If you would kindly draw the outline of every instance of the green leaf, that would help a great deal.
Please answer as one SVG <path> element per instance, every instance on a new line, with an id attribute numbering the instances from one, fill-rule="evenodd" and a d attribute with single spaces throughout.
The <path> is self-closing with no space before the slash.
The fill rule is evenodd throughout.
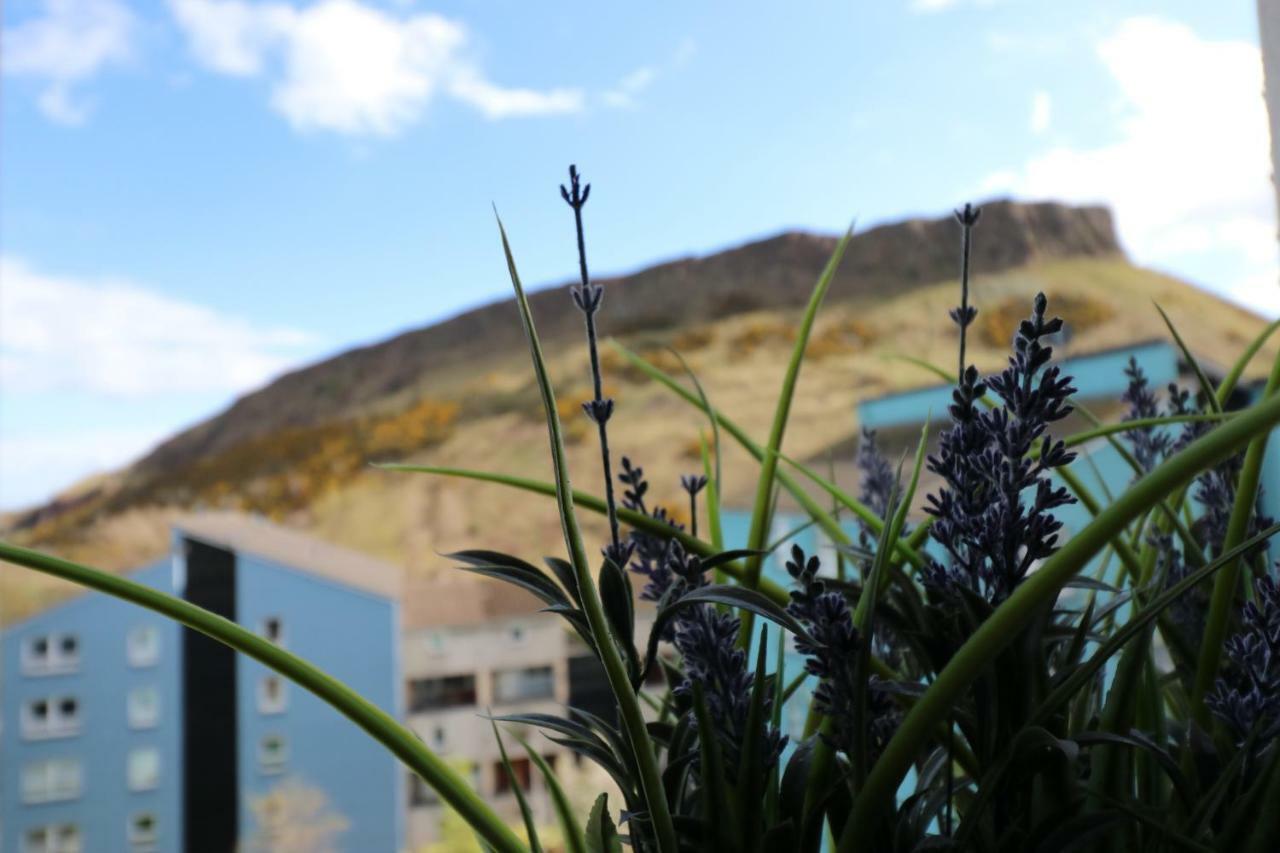
<path id="1" fill-rule="evenodd" d="M 687 592 L 675 601 L 666 604 L 660 608 L 651 627 L 646 655 L 646 669 L 656 657 L 658 644 L 668 624 L 684 608 L 700 604 L 723 604 L 742 611 L 758 614 L 789 630 L 798 637 L 809 642 L 813 642 L 802 624 L 771 600 L 760 593 L 744 587 L 728 585 L 709 585 Z"/>
<path id="2" fill-rule="evenodd" d="M 838 521 L 810 496 L 804 488 L 784 471 L 779 469 L 774 472 L 776 480 L 835 543 L 846 545 L 851 543 Z M 662 371 L 612 339 L 609 344 L 632 365 L 691 405 L 699 406 L 698 398 Z M 744 430 L 721 412 L 716 410 L 715 415 L 722 428 L 730 435 L 758 462 L 764 459 L 765 450 L 748 436 Z M 866 522 L 877 532 L 881 522 L 868 508 L 862 507 Z M 767 590 L 769 583 L 767 578 L 762 578 L 759 589 Z"/>
<path id="3" fill-rule="evenodd" d="M 888 805 L 913 760 L 947 717 L 957 700 L 1003 649 L 1057 595 L 1066 581 L 1079 572 L 1137 517 L 1201 472 L 1234 454 L 1256 436 L 1264 434 L 1280 422 L 1280 397 L 1273 397 L 1256 404 L 1166 460 L 1132 486 L 1031 574 L 955 653 L 924 694 L 908 712 L 856 798 L 851 816 L 841 836 L 839 849 L 846 852 L 855 850 L 859 833 L 872 826 Z"/>
<path id="4" fill-rule="evenodd" d="M 1200 723 L 1207 726 L 1210 720 L 1204 699 L 1215 680 L 1227 635 L 1228 625 L 1239 585 L 1241 559 L 1236 559 L 1216 577 L 1202 640 L 1192 696 L 1193 709 Z M 1223 544 L 1223 549 L 1230 549 L 1244 539 L 1250 522 L 1254 516 L 1266 448 L 1270 436 L 1265 433 L 1255 436 L 1248 445 L 1237 482 L 1235 499 Z M 1275 398 L 1280 390 L 1280 355 L 1277 356 L 1263 394 L 1263 400 Z"/>
<path id="5" fill-rule="evenodd" d="M 843 257 L 852 234 L 852 226 L 837 245 L 826 267 L 818 279 L 802 318 L 780 391 L 777 398 L 772 425 L 761 463 L 747 541 L 747 548 L 760 550 L 764 548 L 768 534 L 770 514 L 770 500 L 773 493 L 778 460 L 805 352 L 817 314 Z M 762 569 L 762 559 L 758 557 L 747 561 L 745 575 L 742 581 L 748 588 L 754 589 L 759 585 Z M 741 639 L 744 646 L 751 640 L 753 621 L 749 612 L 742 619 Z"/>
<path id="6" fill-rule="evenodd" d="M 1195 374 L 1202 394 L 1211 408 L 1217 413 L 1222 413 L 1222 405 L 1219 401 L 1215 390 L 1203 369 L 1191 351 L 1162 307 L 1157 303 L 1153 303 L 1158 311 L 1182 353 L 1184 358 Z"/>
<path id="7" fill-rule="evenodd" d="M 768 721 L 765 712 L 765 699 L 769 686 L 766 670 L 768 643 L 768 630 L 763 628 L 760 632 L 752 688 L 745 727 L 744 741 L 741 745 L 736 794 L 736 801 L 742 808 L 743 829 L 747 832 L 747 848 L 755 849 L 763 816 L 760 808 L 768 775 L 764 768 L 765 746 L 765 732 Z"/>
<path id="8" fill-rule="evenodd" d="M 532 761 L 538 768 L 546 785 L 564 835 L 566 849 L 568 853 L 587 853 L 587 844 L 585 836 L 567 796 L 554 772 L 543 757 L 524 740 L 517 737 Z M 512 776 L 512 788 L 519 788 L 518 780 Z"/>
<path id="9" fill-rule="evenodd" d="M 717 492 L 721 491 L 722 483 L 722 460 L 719 421 L 707 395 L 696 374 L 681 354 L 673 348 L 668 347 L 669 351 L 675 355 L 697 392 L 699 404 L 707 416 L 712 430 L 713 440 L 712 448 L 714 455 L 714 476 L 707 470 L 708 484 L 714 486 Z M 704 441 L 700 433 L 700 441 Z"/>
<path id="10" fill-rule="evenodd" d="M 1217 388 L 1217 396 L 1220 405 L 1225 407 L 1227 401 L 1237 384 L 1245 369 L 1270 336 L 1280 327 L 1280 318 L 1265 327 L 1251 342 L 1232 366 Z"/>
<path id="11" fill-rule="evenodd" d="M 701 760 L 698 774 L 705 816 L 712 830 L 708 851 L 740 850 L 741 844 L 738 835 L 739 826 L 726 783 L 726 776 L 719 739 L 705 699 L 702 683 L 693 681 L 693 703 L 697 725 L 697 737 Z"/>
<path id="12" fill-rule="evenodd" d="M 611 635 L 608 619 L 592 576 L 574 509 L 574 502 L 556 401 L 527 299 L 520 281 L 505 230 L 499 219 L 498 224 L 517 305 L 527 341 L 546 420 L 556 488 L 555 493 L 567 552 L 573 568 L 584 612 L 609 684 L 619 709 L 619 715 L 638 769 L 645 803 L 653 823 L 659 849 L 665 853 L 675 853 L 679 844 L 668 808 L 654 751 L 648 737 L 640 704 L 632 688 L 627 668 Z"/>
<path id="13" fill-rule="evenodd" d="M 625 656 L 631 683 L 636 690 L 645 676 L 634 644 L 635 623 L 634 612 L 634 594 L 629 573 L 615 565 L 612 560 L 605 558 L 602 563 L 599 578 L 600 594 L 605 611 L 613 630 L 618 645 Z"/>
<path id="14" fill-rule="evenodd" d="M 1280 523 L 1267 528 L 1201 568 L 1190 573 L 1180 581 L 1158 595 L 1103 642 L 1088 660 L 1075 669 L 1053 689 L 1028 720 L 1030 724 L 1043 724 L 1082 687 L 1089 683 L 1110 659 L 1180 597 L 1215 573 L 1239 555 L 1260 545 L 1272 536 L 1280 532 Z"/>
<path id="15" fill-rule="evenodd" d="M 1063 442 L 1066 447 L 1074 447 L 1082 445 L 1101 437 L 1107 437 L 1149 427 L 1158 427 L 1181 423 L 1208 422 L 1220 422 L 1231 418 L 1231 413 L 1220 413 L 1173 415 L 1127 420 L 1100 426 L 1064 437 Z"/>
<path id="16" fill-rule="evenodd" d="M 586 829 L 586 846 L 588 853 L 622 853 L 622 844 L 609 810 L 607 793 L 601 793 L 591 808 Z"/>
<path id="17" fill-rule="evenodd" d="M 444 556 L 466 563 L 461 568 L 465 571 L 501 580 L 523 588 L 547 604 L 568 604 L 569 600 L 560 587 L 538 568 L 517 558 L 491 551 L 472 550 L 456 552 Z"/>
<path id="18" fill-rule="evenodd" d="M 533 815 L 518 779 L 512 768 L 500 733 L 494 721 L 490 718 L 491 726 L 494 736 L 499 748 L 502 765 L 509 779 L 517 801 L 533 853 L 541 853 L 542 847 L 539 840 Z"/>
<path id="19" fill-rule="evenodd" d="M 386 471 L 430 474 L 498 484 L 551 497 L 558 495 L 554 483 L 490 472 L 435 466 L 389 464 L 376 466 Z M 707 543 L 646 515 L 619 507 L 618 518 L 631 527 L 664 538 L 677 540 L 691 553 L 707 558 L 720 552 Z M 605 502 L 600 498 L 575 489 L 571 494 L 574 505 L 602 515 L 607 512 Z M 790 600 L 787 593 L 781 586 L 763 578 L 758 590 L 784 606 Z M 742 567 L 731 563 L 721 569 L 738 579 L 745 573 Z"/>

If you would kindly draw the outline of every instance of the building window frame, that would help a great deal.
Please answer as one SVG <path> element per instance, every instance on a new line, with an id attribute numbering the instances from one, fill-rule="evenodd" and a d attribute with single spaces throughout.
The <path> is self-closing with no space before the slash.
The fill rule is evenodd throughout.
<path id="1" fill-rule="evenodd" d="M 79 760 L 69 758 L 40 759 L 25 765 L 21 772 L 21 799 L 24 805 L 71 801 L 79 798 L 83 791 L 83 768 Z M 32 782 L 38 774 L 41 778 L 36 785 Z"/>
<path id="2" fill-rule="evenodd" d="M 155 666 L 159 663 L 161 650 L 161 639 L 159 627 L 151 623 L 133 626 L 129 631 L 126 642 L 128 664 L 134 668 L 143 668 Z"/>
<path id="3" fill-rule="evenodd" d="M 20 731 L 24 740 L 47 740 L 72 737 L 80 734 L 82 725 L 81 705 L 77 697 L 71 694 L 34 697 L 23 702 L 20 714 Z M 43 713 L 37 713 L 35 706 L 43 706 Z M 69 702 L 74 710 L 66 710 Z"/>
<path id="4" fill-rule="evenodd" d="M 409 713 L 414 714 L 435 712 L 459 708 L 475 707 L 478 699 L 478 681 L 477 674 L 473 672 L 438 675 L 409 679 L 408 690 Z"/>
<path id="5" fill-rule="evenodd" d="M 83 849 L 81 833 L 78 825 L 70 822 L 29 827 L 23 831 L 21 853 L 80 853 Z M 39 836 L 39 841 L 32 841 L 33 837 Z"/>
<path id="6" fill-rule="evenodd" d="M 129 791 L 134 792 L 150 791 L 159 788 L 162 774 L 162 760 L 159 748 L 146 746 L 129 750 L 126 762 L 126 783 Z"/>
<path id="7" fill-rule="evenodd" d="M 267 715 L 284 714 L 288 707 L 288 694 L 287 683 L 279 676 L 272 674 L 261 676 L 258 682 L 256 691 L 258 712 Z"/>
<path id="8" fill-rule="evenodd" d="M 285 647 L 287 642 L 287 634 L 283 615 L 277 613 L 264 616 L 259 622 L 259 635 L 278 646 Z"/>
<path id="9" fill-rule="evenodd" d="M 128 820 L 126 828 L 126 838 L 132 853 L 149 853 L 158 849 L 159 835 L 158 826 L 159 822 L 156 813 L 149 811 L 143 811 L 131 815 Z"/>
<path id="10" fill-rule="evenodd" d="M 20 668 L 23 675 L 30 676 L 42 676 L 66 674 L 78 672 L 80 664 L 80 646 L 78 634 L 70 632 L 51 632 L 26 637 L 22 639 L 20 654 Z"/>
<path id="11" fill-rule="evenodd" d="M 550 663 L 530 666 L 497 669 L 492 672 L 492 695 L 494 704 L 512 704 L 527 702 L 555 700 L 555 669 Z"/>
<path id="12" fill-rule="evenodd" d="M 278 733 L 271 733 L 263 736 L 259 741 L 257 756 L 259 769 L 261 773 L 268 775 L 278 775 L 285 772 L 289 757 L 289 745 L 285 735 Z"/>
<path id="13" fill-rule="evenodd" d="M 128 727 L 134 730 L 142 730 L 154 728 L 159 725 L 161 713 L 161 699 L 159 689 L 153 685 L 145 684 L 132 687 L 126 696 L 126 715 Z M 148 695 L 153 697 L 149 709 L 138 697 Z"/>

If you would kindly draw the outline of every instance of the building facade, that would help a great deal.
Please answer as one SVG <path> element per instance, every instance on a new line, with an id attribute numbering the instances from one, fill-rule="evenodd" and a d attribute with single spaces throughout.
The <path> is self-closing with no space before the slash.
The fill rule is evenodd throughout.
<path id="1" fill-rule="evenodd" d="M 324 816 L 339 848 L 394 852 L 402 846 L 403 777 L 394 758 L 333 709 L 249 659 L 152 612 L 91 592 L 12 627 L 3 634 L 3 727 L 0 739 L 0 848 L 18 853 L 72 853 L 76 851 L 225 851 L 262 846 L 273 837 L 306 829 L 287 825 L 298 818 L 272 794 L 280 790 L 314 792 Z M 227 513 L 188 518 L 173 529 L 171 557 L 132 575 L 140 582 L 187 599 L 250 628 L 320 666 L 392 714 L 399 712 L 399 572 L 393 567 L 254 519 Z"/>
<path id="2" fill-rule="evenodd" d="M 530 727 L 501 724 L 512 775 L 506 772 L 489 717 L 529 713 L 564 716 L 567 705 L 608 717 L 614 713 L 614 702 L 603 672 L 595 658 L 559 616 L 539 612 L 543 604 L 520 589 L 495 581 L 474 582 L 457 574 L 411 584 L 407 598 L 402 653 L 408 723 L 424 742 L 458 769 L 499 815 L 514 825 L 522 823 L 514 786 L 522 788 L 539 824 L 552 825 L 555 820 L 546 786 L 524 749 L 511 735 L 519 735 L 560 774 L 575 760 L 572 752 Z M 407 835 L 409 849 L 415 851 L 442 839 L 446 809 L 426 785 L 406 771 L 408 788 Z M 647 631 L 647 620 L 642 616 L 639 635 Z"/>

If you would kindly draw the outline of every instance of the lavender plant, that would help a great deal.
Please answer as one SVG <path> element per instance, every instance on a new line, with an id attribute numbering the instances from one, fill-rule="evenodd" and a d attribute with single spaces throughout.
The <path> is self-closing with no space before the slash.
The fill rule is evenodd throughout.
<path id="1" fill-rule="evenodd" d="M 495 721 L 535 726 L 611 775 L 622 802 L 600 796 L 588 815 L 573 815 L 550 767 L 527 745 L 553 793 L 567 849 L 574 851 L 861 851 L 1272 850 L 1280 825 L 1280 708 L 1280 582 L 1260 567 L 1259 550 L 1278 528 L 1258 513 L 1258 478 L 1267 436 L 1280 422 L 1280 358 L 1258 402 L 1240 412 L 1183 423 L 1194 407 L 1189 393 L 1172 387 L 1163 406 L 1135 361 L 1126 369 L 1130 426 L 1121 425 L 1136 479 L 1124 493 L 1104 503 L 1068 475 L 1076 447 L 1110 430 L 1054 436 L 1074 407 L 1072 381 L 1054 361 L 1050 339 L 1063 329 L 1041 294 L 1018 329 L 1006 368 L 986 377 L 970 361 L 966 334 L 978 314 L 969 294 L 973 233 L 981 211 L 968 205 L 956 213 L 961 237 L 958 369 L 946 426 L 926 466 L 943 481 L 912 527 L 905 520 L 926 454 L 904 481 L 868 433 L 858 450 L 859 498 L 788 460 L 860 521 L 850 532 L 780 465 L 782 437 L 813 320 L 846 244 L 841 242 L 802 318 L 768 442 L 761 444 L 706 399 L 637 357 L 631 363 L 711 418 L 760 465 L 751 541 L 763 542 L 775 487 L 783 487 L 837 545 L 862 559 L 860 582 L 835 581 L 795 542 L 789 549 L 790 594 L 763 574 L 764 548 L 721 552 L 700 537 L 700 516 L 718 531 L 718 492 L 698 473 L 680 479 L 689 510 L 687 529 L 652 501 L 644 471 L 623 456 L 615 478 L 608 427 L 618 409 L 604 392 L 600 352 L 606 290 L 589 278 L 583 225 L 590 188 L 573 167 L 561 194 L 573 211 L 579 276 L 569 295 L 583 318 L 593 395 L 583 408 L 599 439 L 602 497 L 572 490 L 553 388 L 505 233 L 503 242 L 547 420 L 553 483 L 427 466 L 383 466 L 501 483 L 555 498 L 567 552 L 538 566 L 519 557 L 478 549 L 453 555 L 464 569 L 522 587 L 562 618 L 600 662 L 616 705 L 614 713 L 515 714 Z M 261 661 L 340 710 L 400 758 L 469 823 L 488 850 L 543 850 L 529 808 L 522 839 L 408 728 L 293 654 L 180 599 L 84 566 L 0 543 L 0 558 L 147 606 Z M 790 635 L 805 672 L 789 674 L 750 622 L 762 618 Z M 806 679 L 814 686 L 805 730 L 782 733 L 781 711 Z M 609 534 L 598 563 L 589 557 L 576 516 L 581 510 L 603 514 Z M 1264 333 L 1215 389 L 1202 379 L 1202 403 L 1220 402 L 1266 338 Z M 1076 500 L 1095 517 L 1066 541 L 1056 512 Z M 1124 567 L 1109 584 L 1084 575 L 1103 554 L 1115 554 Z M 1175 630 L 1190 602 L 1206 613 L 1202 630 L 1189 634 Z M 657 666 L 665 686 L 645 679 Z"/>

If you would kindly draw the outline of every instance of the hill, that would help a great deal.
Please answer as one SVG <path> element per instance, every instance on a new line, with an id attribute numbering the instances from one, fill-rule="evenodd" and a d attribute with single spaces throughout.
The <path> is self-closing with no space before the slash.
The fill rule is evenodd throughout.
<path id="1" fill-rule="evenodd" d="M 222 413 L 169 439 L 129 468 L 82 485 L 49 504 L 9 517 L 5 537 L 112 568 L 125 568 L 164 552 L 167 521 L 181 510 L 214 506 L 254 511 L 427 573 L 444 564 L 437 553 L 481 545 L 533 557 L 556 549 L 559 537 L 552 504 L 496 487 L 372 470 L 368 460 L 405 459 L 547 478 L 546 443 L 517 314 L 509 299 L 303 368 L 241 398 Z M 981 310 L 973 356 L 983 368 L 1001 364 L 1013 326 L 1041 289 L 1072 327 L 1071 350 L 1077 353 L 1167 333 L 1150 303 L 1158 299 L 1198 352 L 1225 363 L 1262 328 L 1263 320 L 1184 282 L 1132 266 L 1124 257 L 1106 209 L 998 201 L 987 204 L 976 236 L 974 297 Z M 602 331 L 678 370 L 670 346 L 689 359 L 715 403 L 758 436 L 766 432 L 798 313 L 837 240 L 832 236 L 790 232 L 703 257 L 680 259 L 608 280 Z M 954 334 L 946 313 L 955 300 L 957 228 L 946 217 L 882 225 L 855 236 L 815 330 L 788 434 L 787 451 L 802 457 L 848 440 L 856 429 L 852 413 L 858 399 L 933 381 L 929 373 L 891 356 L 906 354 L 948 364 L 954 358 Z M 675 497 L 678 474 L 695 466 L 700 415 L 607 356 L 606 380 L 619 408 L 610 428 L 617 448 L 646 465 L 659 499 Z M 577 405 L 590 392 L 579 318 L 561 285 L 536 292 L 531 301 L 569 428 L 570 459 L 578 486 L 598 492 L 599 463 Z M 12 618 L 63 594 L 52 582 L 6 572 L 0 615 Z M 742 454 L 726 449 L 727 494 L 746 487 L 754 473 Z M 603 532 L 592 518 L 588 533 Z"/>

